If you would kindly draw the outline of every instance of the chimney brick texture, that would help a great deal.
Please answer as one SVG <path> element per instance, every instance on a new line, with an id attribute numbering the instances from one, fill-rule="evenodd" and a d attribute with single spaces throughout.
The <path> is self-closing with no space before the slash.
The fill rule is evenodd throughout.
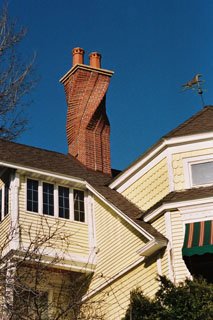
<path id="1" fill-rule="evenodd" d="M 99 71 L 87 66 L 77 66 L 74 71 L 69 74 L 63 82 L 68 106 L 66 130 L 67 130 L 67 139 L 70 153 L 86 166 L 91 169 L 102 172 L 107 174 L 111 174 L 110 141 L 110 126 L 105 107 L 106 95 L 112 73 Z"/>

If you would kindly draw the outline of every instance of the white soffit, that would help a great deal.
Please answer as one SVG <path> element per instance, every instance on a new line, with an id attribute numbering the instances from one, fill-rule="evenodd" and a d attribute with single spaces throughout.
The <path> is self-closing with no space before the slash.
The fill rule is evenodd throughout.
<path id="1" fill-rule="evenodd" d="M 184 136 L 169 138 L 163 138 L 153 146 L 149 149 L 140 157 L 135 162 L 135 163 L 128 168 L 112 182 L 109 186 L 110 188 L 115 189 L 119 192 L 123 191 L 132 183 L 138 179 L 141 174 L 141 170 L 149 171 L 149 167 L 152 167 L 168 155 L 175 153 L 189 151 L 193 150 L 197 148 L 213 148 L 213 132 Z"/>

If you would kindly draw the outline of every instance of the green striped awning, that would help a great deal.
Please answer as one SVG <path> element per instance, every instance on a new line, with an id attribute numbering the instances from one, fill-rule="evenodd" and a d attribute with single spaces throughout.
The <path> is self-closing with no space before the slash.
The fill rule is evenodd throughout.
<path id="1" fill-rule="evenodd" d="M 209 220 L 211 221 L 205 221 L 197 222 L 186 224 L 186 227 L 184 243 L 182 250 L 182 252 L 183 256 L 204 255 L 202 254 L 209 253 L 213 253 L 213 220 Z"/>

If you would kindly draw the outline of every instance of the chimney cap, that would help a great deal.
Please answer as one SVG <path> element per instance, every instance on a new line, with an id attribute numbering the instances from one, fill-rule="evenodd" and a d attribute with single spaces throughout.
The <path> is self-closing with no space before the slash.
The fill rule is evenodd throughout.
<path id="1" fill-rule="evenodd" d="M 101 54 L 97 52 L 93 52 L 89 54 L 90 64 L 91 67 L 100 68 L 101 68 Z"/>
<path id="2" fill-rule="evenodd" d="M 77 47 L 73 49 L 72 52 L 73 56 L 75 54 L 84 54 L 85 52 L 83 48 Z"/>
<path id="3" fill-rule="evenodd" d="M 80 48 L 81 47 L 77 47 L 72 50 L 73 60 L 73 66 L 75 66 L 77 64 L 84 64 L 84 53 L 85 53 L 84 49 Z"/>

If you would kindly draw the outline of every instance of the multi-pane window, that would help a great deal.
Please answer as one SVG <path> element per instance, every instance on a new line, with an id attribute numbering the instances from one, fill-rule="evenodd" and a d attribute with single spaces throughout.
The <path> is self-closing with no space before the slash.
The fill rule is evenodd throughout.
<path id="1" fill-rule="evenodd" d="M 43 186 L 43 214 L 45 214 L 53 216 L 54 214 L 54 186 L 53 184 L 45 183 L 44 181 Z"/>
<path id="2" fill-rule="evenodd" d="M 44 182 L 40 185 L 38 180 L 27 179 L 27 210 L 33 212 L 37 212 L 52 216 L 57 216 L 61 218 L 67 219 L 71 219 L 73 216 L 74 221 L 85 222 L 85 206 L 84 191 L 62 186 L 58 186 L 58 188 L 54 188 L 54 184 Z M 73 204 L 71 207 L 71 203 Z"/>
<path id="3" fill-rule="evenodd" d="M 69 219 L 69 188 L 60 186 L 58 188 L 59 207 L 59 217 Z"/>
<path id="4" fill-rule="evenodd" d="M 27 210 L 30 211 L 34 212 L 38 212 L 38 182 L 37 180 L 27 179 Z"/>
<path id="5" fill-rule="evenodd" d="M 75 190 L 75 188 L 73 193 L 74 201 L 74 220 L 77 221 L 84 222 L 85 220 L 84 203 L 84 192 L 80 190 Z"/>

